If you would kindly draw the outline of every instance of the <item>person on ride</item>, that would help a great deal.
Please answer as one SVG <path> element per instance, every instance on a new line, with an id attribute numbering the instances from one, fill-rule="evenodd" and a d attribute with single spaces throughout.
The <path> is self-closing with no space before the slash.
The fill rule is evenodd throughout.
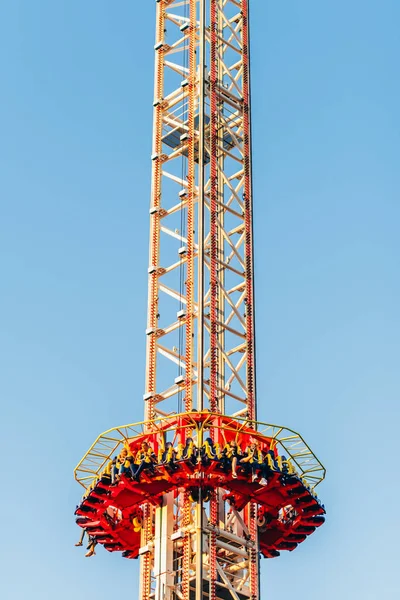
<path id="1" fill-rule="evenodd" d="M 95 537 L 94 537 L 89 534 L 87 529 L 83 529 L 82 534 L 80 540 L 74 545 L 78 547 L 82 546 L 84 541 L 84 537 L 87 536 L 88 545 L 87 546 L 87 551 L 85 555 L 85 557 L 90 557 L 96 554 L 95 552 L 95 548 L 97 544 Z"/>
<path id="2" fill-rule="evenodd" d="M 213 460 L 218 460 L 218 456 L 216 448 L 213 441 L 211 437 L 207 437 L 201 449 L 200 453 L 203 465 L 208 465 Z"/>
<path id="3" fill-rule="evenodd" d="M 133 469 L 134 473 L 133 478 L 134 480 L 139 481 L 140 475 L 143 470 L 148 470 L 153 473 L 154 471 L 154 464 L 158 461 L 152 447 L 148 443 L 144 441 L 136 454 Z"/>
<path id="4" fill-rule="evenodd" d="M 86 529 L 83 529 L 82 532 L 81 536 L 79 540 L 75 545 L 77 547 L 83 546 L 83 542 L 86 534 L 87 536 L 88 534 Z"/>
<path id="5" fill-rule="evenodd" d="M 126 456 L 124 461 L 120 464 L 118 475 L 120 479 L 121 474 L 130 473 L 132 477 L 135 475 L 134 460 L 134 459 L 133 455 L 128 452 Z"/>
<path id="6" fill-rule="evenodd" d="M 88 536 L 89 540 L 89 543 L 87 547 L 87 551 L 85 555 L 85 557 L 90 557 L 96 554 L 95 549 L 97 542 L 95 538 L 96 537 Z"/>
<path id="7" fill-rule="evenodd" d="M 272 439 L 270 443 L 270 447 L 264 455 L 260 470 L 261 472 L 262 479 L 268 480 L 269 477 L 275 472 L 280 471 L 279 465 L 275 453 L 276 441 Z"/>
<path id="8" fill-rule="evenodd" d="M 194 464 L 196 464 L 197 454 L 197 449 L 195 444 L 192 438 L 190 437 L 189 436 L 186 440 L 185 447 L 183 448 L 182 457 L 183 460 L 187 460 L 193 463 Z"/>
<path id="9" fill-rule="evenodd" d="M 118 481 L 120 472 L 121 466 L 123 466 L 127 460 L 128 454 L 128 450 L 124 447 L 119 454 L 118 457 L 115 457 L 112 462 L 111 475 L 111 483 L 114 484 Z"/>
<path id="10" fill-rule="evenodd" d="M 295 519 L 297 517 L 297 513 L 291 504 L 285 506 L 279 510 L 278 521 L 279 521 L 285 524 L 291 524 Z"/>
<path id="11" fill-rule="evenodd" d="M 245 455 L 239 462 L 243 465 L 245 465 L 246 470 L 251 471 L 252 478 L 252 482 L 257 481 L 258 477 L 258 472 L 263 462 L 263 455 L 260 449 L 258 441 L 254 441 L 246 448 Z M 264 477 L 260 480 L 260 484 L 264 486 L 268 484 Z"/>
<path id="12" fill-rule="evenodd" d="M 116 507 L 111 505 L 110 506 L 109 505 L 104 513 L 104 516 L 109 524 L 113 527 L 119 522 L 122 520 L 122 511 Z"/>
<path id="13" fill-rule="evenodd" d="M 237 478 L 237 468 L 238 460 L 241 458 L 242 454 L 241 450 L 236 441 L 237 440 L 232 440 L 226 444 L 223 450 L 222 455 L 222 459 L 223 467 L 226 468 L 231 465 L 232 478 Z"/>
<path id="14" fill-rule="evenodd" d="M 176 453 L 174 449 L 173 445 L 171 442 L 167 442 L 164 451 L 162 452 L 161 461 L 158 462 L 160 462 L 168 467 L 173 470 L 179 469 L 175 463 Z"/>

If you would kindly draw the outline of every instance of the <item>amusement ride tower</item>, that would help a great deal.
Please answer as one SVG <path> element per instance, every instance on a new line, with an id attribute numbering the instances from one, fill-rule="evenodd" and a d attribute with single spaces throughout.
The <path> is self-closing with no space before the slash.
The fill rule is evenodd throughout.
<path id="1" fill-rule="evenodd" d="M 260 556 L 275 558 L 281 550 L 293 550 L 324 521 L 324 509 L 314 492 L 326 471 L 299 434 L 287 428 L 258 422 L 256 409 L 253 238 L 253 207 L 250 106 L 249 0 L 156 0 L 155 80 L 151 202 L 146 365 L 143 422 L 114 428 L 99 436 L 75 469 L 75 477 L 86 490 L 76 512 L 77 522 L 89 536 L 89 545 L 102 544 L 109 551 L 121 551 L 126 558 L 140 558 L 140 600 L 259 600 Z"/>

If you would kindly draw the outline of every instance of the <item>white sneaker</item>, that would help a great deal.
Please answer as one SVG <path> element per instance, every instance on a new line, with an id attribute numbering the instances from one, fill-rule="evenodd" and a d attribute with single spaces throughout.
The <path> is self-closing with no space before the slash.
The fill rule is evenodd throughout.
<path id="1" fill-rule="evenodd" d="M 256 475 L 255 473 L 252 477 L 252 482 L 253 482 L 257 481 L 258 477 L 257 473 Z"/>
<path id="2" fill-rule="evenodd" d="M 259 485 L 266 486 L 268 485 L 268 481 L 264 478 L 262 478 L 259 483 L 261 484 Z"/>

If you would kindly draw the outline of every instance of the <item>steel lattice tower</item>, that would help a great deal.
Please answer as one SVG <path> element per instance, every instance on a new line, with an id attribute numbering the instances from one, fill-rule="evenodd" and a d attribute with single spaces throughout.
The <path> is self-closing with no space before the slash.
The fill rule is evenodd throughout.
<path id="1" fill-rule="evenodd" d="M 155 60 L 154 128 L 152 182 L 146 392 L 146 420 L 169 414 L 182 402 L 186 411 L 203 409 L 256 419 L 255 385 L 253 263 L 248 0 L 162 0 L 157 2 Z M 188 598 L 189 572 L 196 573 L 196 600 L 202 598 L 204 571 L 208 571 L 211 582 L 209 597 L 214 600 L 217 569 L 215 534 L 210 534 L 208 528 L 226 524 L 226 516 L 217 493 L 206 516 L 201 501 L 195 504 L 194 533 L 183 537 L 183 569 L 187 575 L 181 586 L 182 598 Z M 235 536 L 236 555 L 231 560 L 249 572 L 249 591 L 251 600 L 258 598 L 258 570 L 256 512 L 250 504 Z M 171 584 L 166 573 L 174 571 L 172 545 L 160 544 L 154 550 L 159 552 L 156 599 L 168 598 L 164 590 Z M 150 555 L 142 558 L 141 600 L 150 599 L 149 572 Z M 160 511 L 159 522 L 171 523 L 172 500 L 166 499 L 164 508 Z M 189 524 L 192 504 L 187 495 L 181 496 L 183 519 Z M 202 558 L 205 539 L 208 543 L 209 564 L 205 565 Z M 242 536 L 243 525 L 249 532 L 247 541 Z M 197 551 L 190 556 L 193 545 Z"/>
<path id="2" fill-rule="evenodd" d="M 135 440 L 150 436 L 153 444 L 170 432 L 183 438 L 195 435 L 197 447 L 201 448 L 206 434 L 226 443 L 229 431 L 266 440 L 281 445 L 292 461 L 288 468 L 305 484 L 313 487 L 323 479 L 325 470 L 299 435 L 281 427 L 257 425 L 255 366 L 253 236 L 253 213 L 249 41 L 249 0 L 156 0 L 156 21 L 154 111 L 148 283 L 148 319 L 146 333 L 145 416 L 142 425 L 117 428 L 100 436 L 76 468 L 76 477 L 87 489 L 81 509 L 81 527 L 88 527 L 88 501 L 96 496 L 96 483 L 119 444 L 133 445 Z M 135 505 L 140 507 L 126 517 L 126 523 L 139 523 L 137 549 L 130 554 L 140 557 L 140 600 L 201 600 L 240 599 L 259 600 L 260 530 L 265 536 L 266 522 L 272 522 L 286 501 L 277 502 L 276 515 L 258 491 L 248 493 L 217 478 L 211 486 L 211 476 L 199 467 L 187 480 L 155 490 L 159 501 L 151 503 L 151 494 L 142 495 Z M 134 502 L 104 486 L 101 498 L 114 497 L 112 506 L 121 510 L 118 523 L 106 534 L 96 534 L 109 550 L 126 550 L 123 534 L 117 540 L 115 532 Z M 263 502 L 272 515 L 266 520 L 259 508 Z M 307 496 L 317 503 L 313 489 L 308 487 Z M 277 550 L 265 550 L 264 556 L 277 555 Z M 243 494 L 241 503 L 233 496 Z"/>

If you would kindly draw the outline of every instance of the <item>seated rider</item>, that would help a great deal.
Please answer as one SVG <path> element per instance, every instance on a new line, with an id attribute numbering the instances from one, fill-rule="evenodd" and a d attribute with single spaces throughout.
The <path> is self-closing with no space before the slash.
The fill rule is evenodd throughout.
<path id="1" fill-rule="evenodd" d="M 164 450 L 161 454 L 161 458 L 160 463 L 164 464 L 173 470 L 175 470 L 179 467 L 175 464 L 176 453 L 174 449 L 173 445 L 171 442 L 167 442 Z"/>
<path id="2" fill-rule="evenodd" d="M 276 445 L 276 441 L 271 439 L 270 447 L 268 451 L 264 455 L 260 470 L 261 472 L 262 478 L 267 479 L 272 473 L 280 470 L 276 457 L 274 449 Z"/>
<path id="3" fill-rule="evenodd" d="M 276 461 L 275 461 L 277 465 L 279 470 L 281 471 L 283 475 L 287 475 L 291 474 L 292 469 L 291 467 L 290 460 L 289 462 L 285 455 L 282 455 L 277 457 Z"/>
<path id="4" fill-rule="evenodd" d="M 245 455 L 239 462 L 244 466 L 246 470 L 251 472 L 252 476 L 252 482 L 257 481 L 258 477 L 258 472 L 263 461 L 263 455 L 259 447 L 258 441 L 254 441 L 246 448 Z M 263 476 L 259 483 L 264 486 L 268 484 L 266 480 Z"/>
<path id="5" fill-rule="evenodd" d="M 116 524 L 122 520 L 122 511 L 116 507 L 111 505 L 109 505 L 103 514 L 109 524 L 114 527 Z"/>
<path id="6" fill-rule="evenodd" d="M 289 504 L 285 506 L 279 510 L 278 521 L 279 521 L 284 524 L 290 524 L 294 521 L 297 516 L 297 513 L 293 506 Z"/>
<path id="7" fill-rule="evenodd" d="M 186 460 L 190 462 L 195 466 L 197 459 L 197 449 L 193 440 L 191 437 L 188 437 L 184 446 L 183 446 L 182 442 L 178 444 L 178 449 L 176 455 L 178 460 Z"/>
<path id="8" fill-rule="evenodd" d="M 86 534 L 88 535 L 86 529 L 82 529 L 82 531 L 81 536 L 79 540 L 75 545 L 77 547 L 83 546 L 83 542 Z"/>
<path id="9" fill-rule="evenodd" d="M 133 455 L 128 452 L 124 462 L 122 462 L 119 469 L 119 474 L 118 472 L 119 477 L 123 474 L 128 473 L 133 477 L 135 474 L 134 463 L 134 459 Z"/>
<path id="10" fill-rule="evenodd" d="M 222 461 L 223 467 L 226 471 L 229 466 L 231 466 L 232 477 L 237 479 L 237 466 L 238 460 L 242 457 L 242 453 L 235 439 L 226 444 L 223 450 L 221 459 Z"/>
<path id="11" fill-rule="evenodd" d="M 82 534 L 79 541 L 74 545 L 78 547 L 83 545 L 83 543 L 85 535 L 87 536 L 88 544 L 86 550 L 87 548 L 87 554 L 86 552 L 85 557 L 90 557 L 96 554 L 95 552 L 95 548 L 97 544 L 97 542 L 95 538 L 89 534 L 87 529 L 83 529 Z"/>
<path id="12" fill-rule="evenodd" d="M 112 462 L 111 475 L 111 483 L 114 484 L 118 481 L 120 473 L 121 467 L 124 466 L 128 459 L 128 450 L 125 448 L 123 448 L 117 457 L 114 458 Z"/>
<path id="13" fill-rule="evenodd" d="M 86 551 L 85 557 L 90 557 L 96 554 L 95 549 L 97 542 L 95 538 L 89 535 L 89 543 L 87 547 L 87 553 Z"/>
<path id="14" fill-rule="evenodd" d="M 148 443 L 144 441 L 136 454 L 133 467 L 133 479 L 139 482 L 140 475 L 143 470 L 148 470 L 154 473 L 154 465 L 157 461 L 156 456 L 152 448 Z"/>
<path id="15" fill-rule="evenodd" d="M 201 449 L 200 453 L 203 465 L 211 464 L 209 463 L 213 460 L 218 460 L 218 455 L 217 450 L 211 437 L 207 437 Z"/>

